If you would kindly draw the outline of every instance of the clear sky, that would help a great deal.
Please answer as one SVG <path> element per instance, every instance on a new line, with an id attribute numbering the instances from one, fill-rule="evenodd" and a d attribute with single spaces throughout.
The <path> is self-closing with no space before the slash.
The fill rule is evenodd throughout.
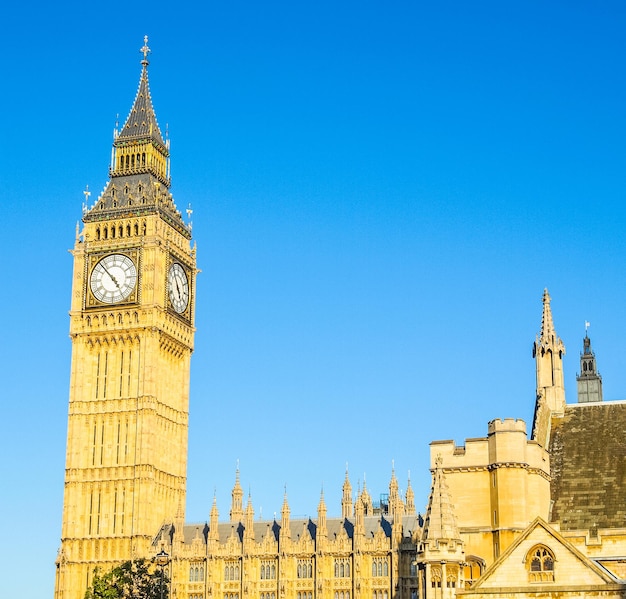
<path id="1" fill-rule="evenodd" d="M 193 233 L 198 246 L 197 330 L 192 369 L 187 521 L 205 521 L 215 492 L 221 517 L 227 517 L 238 460 L 245 494 L 251 493 L 257 519 L 280 511 L 285 486 L 293 515 L 315 515 L 322 485 L 330 515 L 338 515 L 346 462 L 355 491 L 364 478 L 374 499 L 387 490 L 393 462 L 403 490 L 410 470 L 417 505 L 423 510 L 429 493 L 428 445 L 431 440 L 485 436 L 489 419 L 504 417 L 532 418 L 535 384 L 531 347 L 540 326 L 542 289 L 549 287 L 556 327 L 566 346 L 565 371 L 568 401 L 575 401 L 578 360 L 587 319 L 607 399 L 626 398 L 625 76 L 626 8 L 623 2 L 279 1 L 19 3 L 3 8 L 0 185 L 0 233 L 4 248 L 0 369 L 3 416 L 0 507 L 4 520 L 0 559 L 3 597 L 51 598 L 61 525 L 70 350 L 68 327 L 73 242 L 86 184 L 94 201 L 106 182 L 116 115 L 124 122 L 138 86 L 143 35 L 149 34 L 151 91 L 160 125 L 171 137 L 173 192 L 180 209 L 192 206 Z"/>

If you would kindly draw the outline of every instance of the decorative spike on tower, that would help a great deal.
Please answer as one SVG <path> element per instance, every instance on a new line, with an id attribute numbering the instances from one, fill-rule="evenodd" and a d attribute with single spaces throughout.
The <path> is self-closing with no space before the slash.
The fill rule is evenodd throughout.
<path id="1" fill-rule="evenodd" d="M 280 538 L 284 541 L 290 537 L 290 509 L 288 501 L 286 486 L 285 485 L 284 495 L 284 499 L 281 511 L 281 521 Z"/>
<path id="2" fill-rule="evenodd" d="M 249 541 L 254 541 L 254 531 L 253 527 L 254 517 L 254 511 L 252 503 L 251 494 L 249 493 L 247 502 L 245 518 L 244 540 Z"/>
<path id="3" fill-rule="evenodd" d="M 348 468 L 346 463 L 345 479 L 342 488 L 342 518 L 347 519 L 351 518 L 353 514 L 352 492 L 352 488 L 349 479 Z"/>
<path id="4" fill-rule="evenodd" d="M 219 524 L 219 514 L 217 506 L 217 499 L 214 493 L 213 501 L 210 513 L 209 528 L 208 540 L 214 544 L 219 543 L 219 532 L 218 528 Z"/>
<path id="5" fill-rule="evenodd" d="M 414 492 L 412 488 L 411 483 L 410 470 L 408 476 L 408 481 L 406 495 L 406 513 L 410 515 L 415 515 L 415 503 Z"/>
<path id="6" fill-rule="evenodd" d="M 240 483 L 240 476 L 239 467 L 237 464 L 236 475 L 236 481 L 231 493 L 231 499 L 230 522 L 242 522 L 244 513 L 243 510 L 243 490 Z"/>
<path id="7" fill-rule="evenodd" d="M 326 538 L 327 534 L 327 508 L 325 502 L 324 493 L 323 489 L 322 489 L 318 506 L 318 539 L 322 540 Z"/>
<path id="8" fill-rule="evenodd" d="M 365 473 L 364 475 L 363 484 L 363 488 L 360 495 L 359 500 L 363 505 L 364 511 L 364 515 L 368 516 L 373 513 L 373 504 L 371 496 L 367 488 L 366 479 Z"/>

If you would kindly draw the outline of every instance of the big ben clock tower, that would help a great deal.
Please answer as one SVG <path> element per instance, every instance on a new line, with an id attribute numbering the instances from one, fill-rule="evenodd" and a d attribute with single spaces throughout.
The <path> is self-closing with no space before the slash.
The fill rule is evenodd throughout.
<path id="1" fill-rule="evenodd" d="M 121 131 L 115 131 L 109 181 L 103 193 L 83 215 L 83 227 L 75 243 L 70 325 L 72 352 L 62 533 L 55 588 L 55 599 L 82 599 L 96 566 L 105 570 L 134 557 L 149 557 L 149 544 L 163 522 L 179 515 L 185 504 L 190 362 L 194 338 L 195 249 L 191 247 L 191 230 L 184 222 L 170 194 L 169 145 L 163 138 L 154 113 L 148 82 L 148 47 L 145 39 L 139 88 L 129 115 Z"/>

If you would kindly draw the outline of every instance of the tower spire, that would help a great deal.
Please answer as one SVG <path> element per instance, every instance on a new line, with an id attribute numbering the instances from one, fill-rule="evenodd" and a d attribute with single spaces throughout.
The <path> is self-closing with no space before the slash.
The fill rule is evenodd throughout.
<path id="1" fill-rule="evenodd" d="M 541 329 L 539 338 L 543 343 L 547 343 L 555 338 L 555 332 L 551 308 L 550 304 L 551 298 L 546 287 L 545 287 L 542 300 L 543 304 L 542 321 Z"/>
<path id="2" fill-rule="evenodd" d="M 346 468 L 345 477 L 342 489 L 342 518 L 347 519 L 351 518 L 353 514 L 352 493 L 352 488 L 349 479 L 348 469 L 348 465 L 346 463 Z"/>
<path id="3" fill-rule="evenodd" d="M 147 44 L 148 39 L 145 35 L 142 49 L 141 72 L 137 92 L 130 111 L 120 131 L 116 122 L 109 172 L 110 180 L 101 196 L 84 216 L 84 221 L 100 221 L 104 218 L 116 218 L 130 214 L 139 215 L 160 213 L 166 221 L 180 233 L 191 239 L 190 228 L 186 225 L 169 192 L 170 184 L 170 161 L 169 142 L 164 141 L 154 109 L 148 79 L 148 56 L 150 49 Z"/>
<path id="4" fill-rule="evenodd" d="M 562 416 L 565 409 L 565 393 L 562 360 L 565 353 L 565 346 L 556 333 L 554 326 L 551 308 L 551 298 L 547 289 L 544 289 L 542 301 L 543 305 L 541 330 L 535 341 L 533 348 L 533 356 L 536 361 L 536 401 L 533 425 L 533 439 L 537 440 L 544 447 L 548 447 L 551 426 L 550 422 L 552 416 Z"/>
<path id="5" fill-rule="evenodd" d="M 163 150 L 166 150 L 165 143 L 158 124 L 153 106 L 148 79 L 148 70 L 149 62 L 147 57 L 151 49 L 147 46 L 148 36 L 144 36 L 144 45 L 141 49 L 144 58 L 141 61 L 142 69 L 138 88 L 133 105 L 122 129 L 118 137 L 126 140 L 141 139 L 147 137 L 153 142 L 161 146 Z"/>
<path id="6" fill-rule="evenodd" d="M 231 499 L 230 522 L 242 522 L 244 513 L 243 508 L 243 490 L 240 483 L 240 478 L 239 465 L 237 462 L 236 477 L 236 481 L 231 493 Z"/>
<path id="7" fill-rule="evenodd" d="M 408 474 L 408 479 L 406 495 L 406 513 L 409 514 L 414 515 L 415 511 L 414 492 L 411 485 L 410 470 Z"/>

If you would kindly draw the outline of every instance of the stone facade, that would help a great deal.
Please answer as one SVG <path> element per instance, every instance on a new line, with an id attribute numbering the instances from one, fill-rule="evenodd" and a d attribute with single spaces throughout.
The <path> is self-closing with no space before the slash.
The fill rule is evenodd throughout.
<path id="1" fill-rule="evenodd" d="M 566 348 L 554 328 L 549 293 L 544 291 L 541 331 L 533 345 L 537 379 L 534 416 L 530 438 L 523 420 L 510 419 L 489 421 L 485 438 L 467 439 L 461 447 L 449 440 L 430 443 L 432 482 L 425 516 L 417 515 L 410 481 L 403 497 L 393 471 L 385 500 L 374 504 L 365 485 L 355 496 L 346 471 L 339 518 L 329 518 L 323 493 L 314 519 L 292 519 L 286 495 L 278 520 L 255 520 L 251 497 L 245 502 L 237 471 L 228 518 L 221 520 L 214 500 L 208 523 L 185 524 L 186 467 L 190 358 L 193 350 L 196 265 L 190 227 L 185 224 L 169 191 L 169 144 L 158 128 L 148 85 L 147 39 L 138 92 L 124 127 L 114 136 L 109 185 L 85 214 L 75 245 L 70 327 L 72 354 L 62 535 L 54 599 L 82 599 L 96 567 L 106 569 L 126 560 L 167 552 L 172 597 L 183 599 L 450 599 L 457 597 L 626 597 L 626 445 L 626 403 L 592 401 L 602 397 L 586 385 L 581 404 L 566 405 L 562 358 Z M 585 382 L 599 380 L 589 342 L 583 351 Z"/>

